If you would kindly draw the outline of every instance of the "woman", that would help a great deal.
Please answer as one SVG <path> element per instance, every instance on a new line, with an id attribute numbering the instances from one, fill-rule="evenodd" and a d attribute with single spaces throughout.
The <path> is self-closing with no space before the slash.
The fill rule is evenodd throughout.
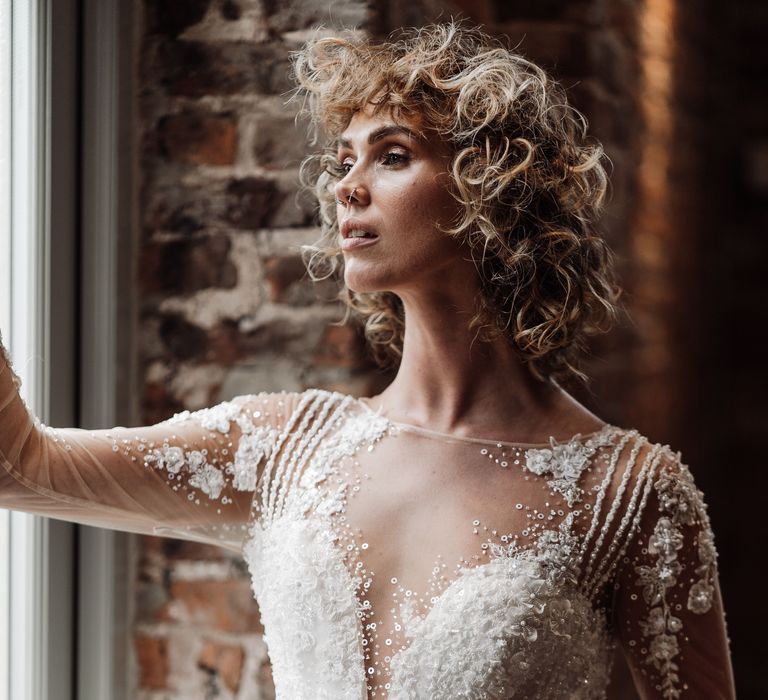
<path id="1" fill-rule="evenodd" d="M 480 31 L 450 23 L 404 33 L 399 41 L 377 44 L 336 39 L 313 39 L 294 58 L 299 91 L 327 148 L 307 161 L 303 172 L 319 197 L 323 238 L 306 252 L 313 277 L 338 276 L 348 308 L 363 320 L 367 337 L 378 359 L 397 367 L 397 377 L 381 395 L 363 399 L 320 390 L 247 396 L 145 428 L 102 431 L 52 430 L 35 423 L 22 404 L 8 360 L 0 368 L 0 505 L 70 520 L 216 543 L 244 553 L 263 618 L 278 698 L 604 698 L 613 645 L 621 644 L 642 698 L 732 698 L 734 693 L 712 534 L 702 496 L 678 453 L 631 430 L 607 424 L 560 389 L 560 379 L 583 376 L 577 366 L 586 339 L 617 313 L 611 254 L 593 228 L 606 186 L 600 147 L 585 141 L 583 120 L 543 72 Z"/>

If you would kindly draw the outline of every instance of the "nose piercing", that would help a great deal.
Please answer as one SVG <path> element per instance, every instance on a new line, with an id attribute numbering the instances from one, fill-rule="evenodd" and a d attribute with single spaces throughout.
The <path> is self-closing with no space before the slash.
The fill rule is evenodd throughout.
<path id="1" fill-rule="evenodd" d="M 347 199 L 347 202 L 351 204 L 352 199 L 355 193 L 357 188 L 355 187 L 350 194 Z M 338 198 L 336 198 L 336 203 L 340 204 L 344 203 Z"/>

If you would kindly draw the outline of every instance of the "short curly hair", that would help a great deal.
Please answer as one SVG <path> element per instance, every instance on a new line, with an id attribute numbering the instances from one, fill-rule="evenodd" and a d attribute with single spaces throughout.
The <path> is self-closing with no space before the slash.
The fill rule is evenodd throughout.
<path id="1" fill-rule="evenodd" d="M 513 51 L 481 28 L 454 21 L 401 30 L 379 44 L 361 37 L 315 37 L 291 55 L 296 85 L 293 96 L 303 98 L 301 115 L 308 115 L 313 132 L 312 145 L 322 142 L 321 151 L 303 159 L 300 179 L 317 197 L 322 238 L 302 251 L 312 279 L 337 278 L 348 313 L 363 322 L 365 336 L 380 366 L 397 366 L 402 355 L 405 316 L 401 301 L 393 292 L 357 293 L 343 284 L 343 267 L 333 185 L 339 180 L 335 141 L 357 111 L 370 104 L 375 112 L 387 111 L 395 121 L 415 122 L 447 143 L 453 153 L 450 169 L 453 196 L 460 202 L 460 214 L 445 233 L 467 243 L 480 278 L 481 293 L 470 325 L 484 341 L 504 335 L 536 378 L 549 381 L 573 378 L 589 381 L 577 365 L 587 350 L 586 338 L 609 329 L 621 308 L 616 304 L 622 292 L 615 282 L 615 256 L 594 227 L 608 187 L 601 144 L 587 138 L 585 117 L 569 104 L 564 90 L 538 66 Z"/>

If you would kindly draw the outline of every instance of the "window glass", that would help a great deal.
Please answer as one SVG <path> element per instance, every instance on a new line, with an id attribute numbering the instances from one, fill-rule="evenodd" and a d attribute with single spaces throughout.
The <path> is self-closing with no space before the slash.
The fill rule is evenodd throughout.
<path id="1" fill-rule="evenodd" d="M 47 379 L 44 371 L 47 341 L 47 300 L 48 293 L 47 250 L 44 226 L 46 207 L 44 101 L 46 87 L 44 14 L 45 4 L 42 0 L 19 2 L 0 0 L 0 326 L 5 344 L 15 361 L 14 367 L 22 379 L 22 394 L 32 408 L 44 421 L 47 416 Z M 47 697 L 48 685 L 46 662 L 47 609 L 44 596 L 47 572 L 47 525 L 40 519 L 20 513 L 0 511 L 0 692 L 0 700 L 23 698 L 38 700 Z"/>

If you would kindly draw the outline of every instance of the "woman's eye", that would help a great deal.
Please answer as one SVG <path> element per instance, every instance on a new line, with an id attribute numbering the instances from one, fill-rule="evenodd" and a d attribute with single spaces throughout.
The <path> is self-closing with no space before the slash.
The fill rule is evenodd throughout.
<path id="1" fill-rule="evenodd" d="M 403 153 L 395 151 L 391 151 L 384 154 L 383 159 L 386 165 L 398 165 L 406 163 L 408 160 L 408 156 Z"/>
<path id="2" fill-rule="evenodd" d="M 333 175 L 340 177 L 344 177 L 348 173 L 352 166 L 352 164 L 346 161 L 340 162 L 335 162 L 330 165 L 330 170 Z"/>
<path id="3" fill-rule="evenodd" d="M 397 166 L 402 165 L 408 162 L 409 158 L 407 154 L 396 151 L 390 151 L 382 154 L 381 159 L 384 165 L 389 166 Z M 329 165 L 329 171 L 332 175 L 343 178 L 351 169 L 355 164 L 348 159 L 338 162 L 334 162 Z"/>

